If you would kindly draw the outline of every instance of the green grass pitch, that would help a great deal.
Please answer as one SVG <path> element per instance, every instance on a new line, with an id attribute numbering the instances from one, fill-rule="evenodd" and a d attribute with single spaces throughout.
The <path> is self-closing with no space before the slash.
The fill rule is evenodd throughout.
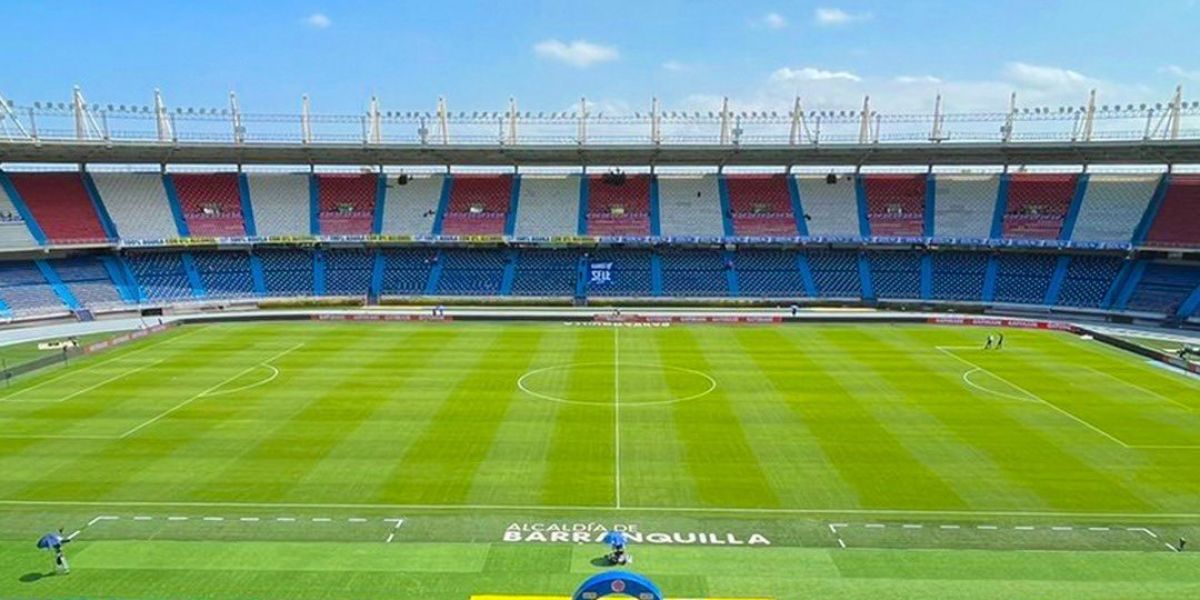
<path id="1" fill-rule="evenodd" d="M 303 323 L 191 325 L 20 379 L 0 392 L 0 598 L 467 598 L 473 594 L 567 594 L 599 566 L 598 528 L 624 527 L 636 532 L 633 569 L 650 576 L 673 598 L 1176 598 L 1200 596 L 1200 558 L 1171 548 L 1180 537 L 1200 538 L 1200 383 L 1109 347 L 1059 332 L 1009 330 L 1003 351 L 981 350 L 985 329 L 906 325 L 835 325 L 607 327 L 536 324 Z M 33 548 L 38 535 L 59 527 L 79 534 L 67 548 L 72 574 L 52 577 L 51 556 Z"/>

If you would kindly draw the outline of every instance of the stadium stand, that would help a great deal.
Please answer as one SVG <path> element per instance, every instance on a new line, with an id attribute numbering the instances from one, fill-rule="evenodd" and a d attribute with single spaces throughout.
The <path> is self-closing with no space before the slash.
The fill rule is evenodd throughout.
<path id="1" fill-rule="evenodd" d="M 630 297 L 648 297 L 653 295 L 653 282 L 651 252 L 643 250 L 597 248 L 584 255 L 591 269 L 596 270 L 598 265 L 610 265 L 609 272 L 611 277 L 606 280 L 589 277 L 586 286 L 587 294 L 591 296 Z"/>
<path id="2" fill-rule="evenodd" d="M 501 235 L 505 233 L 505 228 L 512 197 L 514 178 L 509 175 L 478 175 L 460 174 L 453 177 L 448 203 L 441 221 L 441 235 Z"/>
<path id="3" fill-rule="evenodd" d="M 659 252 L 662 274 L 662 294 L 667 296 L 690 297 L 724 297 L 730 295 L 727 272 L 734 267 L 731 261 L 728 265 L 720 250 L 687 250 L 666 248 Z"/>
<path id="4" fill-rule="evenodd" d="M 567 249 L 560 250 L 526 249 L 520 252 L 517 263 L 511 293 L 516 296 L 571 297 L 576 294 L 581 252 Z"/>
<path id="5" fill-rule="evenodd" d="M 249 187 L 252 210 L 258 235 L 266 237 L 277 236 L 310 236 L 310 189 L 309 176 L 305 174 L 250 173 L 246 175 Z"/>
<path id="6" fill-rule="evenodd" d="M 402 295 L 417 296 L 425 294 L 429 283 L 431 271 L 438 263 L 438 251 L 431 249 L 383 249 L 384 270 L 381 288 L 381 295 Z"/>
<path id="7" fill-rule="evenodd" d="M 660 234 L 665 237 L 722 237 L 724 233 L 723 217 L 721 212 L 720 191 L 717 177 L 709 175 L 698 177 L 658 177 L 659 195 Z"/>
<path id="8" fill-rule="evenodd" d="M 0 263 L 0 316 L 9 317 L 32 317 L 64 312 L 68 309 L 32 261 L 8 261 Z"/>
<path id="9" fill-rule="evenodd" d="M 47 173 L 8 173 L 9 179 L 49 243 L 78 243 L 103 242 L 109 238 L 79 173 L 51 172 Z"/>
<path id="10" fill-rule="evenodd" d="M 827 184 L 825 177 L 798 177 L 797 183 L 809 235 L 814 236 L 845 237 L 860 237 L 860 223 L 855 182 L 851 177 L 839 177 L 835 184 Z"/>
<path id="11" fill-rule="evenodd" d="M 38 242 L 33 236 L 24 218 L 10 199 L 4 186 L 0 186 L 0 248 L 8 249 L 15 248 L 30 248 L 38 246 Z"/>
<path id="12" fill-rule="evenodd" d="M 256 249 L 255 254 L 262 265 L 265 288 L 267 296 L 314 296 L 314 278 L 313 257 L 311 251 L 295 249 Z"/>
<path id="13" fill-rule="evenodd" d="M 934 237 L 984 239 L 990 237 L 991 224 L 998 194 L 999 177 L 995 175 L 982 176 L 966 175 L 937 175 L 935 181 Z"/>
<path id="14" fill-rule="evenodd" d="M 440 295 L 460 296 L 499 295 L 505 268 L 508 260 L 504 252 L 496 250 L 454 249 L 444 249 L 439 256 L 440 268 L 437 291 Z"/>
<path id="15" fill-rule="evenodd" d="M 243 213 L 237 173 L 176 173 L 168 176 L 174 187 L 180 210 L 187 227 L 188 234 L 193 237 L 240 237 L 248 235 Z"/>
<path id="16" fill-rule="evenodd" d="M 782 298 L 806 296 L 807 292 L 797 261 L 797 253 L 791 250 L 773 249 L 746 249 L 737 251 L 734 259 L 737 271 L 740 295 L 744 297 L 775 298 Z"/>
<path id="17" fill-rule="evenodd" d="M 1152 198 L 1161 176 L 1090 175 L 1071 239 L 1075 241 L 1121 243 L 1129 243 Z"/>
<path id="18" fill-rule="evenodd" d="M 789 187 L 790 183 L 788 176 L 780 174 L 766 175 L 727 175 L 725 180 L 729 204 L 729 218 L 732 223 L 733 233 L 738 236 L 793 237 L 799 235 Z"/>
<path id="19" fill-rule="evenodd" d="M 540 177 L 522 176 L 514 234 L 520 237 L 548 237 L 577 235 L 579 217 L 579 196 L 580 178 L 576 176 L 560 177 Z"/>
<path id="20" fill-rule="evenodd" d="M 922 253 L 897 250 L 868 251 L 872 282 L 876 296 L 881 299 L 921 299 L 921 270 Z"/>
<path id="21" fill-rule="evenodd" d="M 376 173 L 360 173 L 356 174 L 316 174 L 314 183 L 317 187 L 319 232 L 323 235 L 368 235 L 372 233 L 379 177 Z"/>
<path id="22" fill-rule="evenodd" d="M 91 174 L 100 196 L 122 239 L 127 240 L 151 240 L 176 238 L 180 235 L 174 219 L 161 174 L 157 173 L 128 173 L 100 172 Z"/>
<path id="23" fill-rule="evenodd" d="M 1013 239 L 1057 239 L 1062 231 L 1063 225 L 1075 193 L 1078 176 L 1068 174 L 1029 174 L 1019 173 L 1011 176 L 1003 219 L 1002 237 Z"/>
<path id="24" fill-rule="evenodd" d="M 190 300 L 195 296 L 184 262 L 184 253 L 160 251 L 131 251 L 124 255 L 144 298 L 151 303 L 172 302 Z"/>
<path id="25" fill-rule="evenodd" d="M 1172 314 L 1176 313 L 1184 302 L 1200 283 L 1200 265 L 1157 262 L 1148 262 L 1125 307 L 1127 310 Z"/>
<path id="26" fill-rule="evenodd" d="M 1152 222 L 1145 240 L 1147 245 L 1163 247 L 1183 247 L 1200 248 L 1200 176 L 1192 175 L 1170 175 L 1168 186 Z"/>
<path id="27" fill-rule="evenodd" d="M 1046 295 L 1058 263 L 1058 256 L 1051 254 L 1019 254 L 1003 253 L 996 256 L 997 271 L 994 295 L 994 301 L 1008 303 L 1031 304 L 1044 304 Z"/>
<path id="28" fill-rule="evenodd" d="M 589 177 L 588 192 L 587 234 L 598 236 L 649 236 L 651 232 L 650 219 L 650 175 L 630 175 L 620 179 L 613 179 L 603 175 L 593 175 Z"/>
<path id="29" fill-rule="evenodd" d="M 973 301 L 977 302 L 982 300 L 985 276 L 987 269 L 988 255 L 980 252 L 948 251 L 940 251 L 931 254 L 933 274 L 931 298 L 939 300 L 950 301 Z"/>
<path id="30" fill-rule="evenodd" d="M 326 295 L 335 296 L 364 296 L 370 288 L 375 259 L 375 251 L 359 248 L 335 249 L 325 250 Z"/>
<path id="31" fill-rule="evenodd" d="M 1075 255 L 1070 258 L 1061 291 L 1054 304 L 1070 307 L 1097 309 L 1102 308 L 1106 296 L 1122 268 L 1124 261 L 1121 257 L 1111 256 L 1099 256 Z"/>
<path id="32" fill-rule="evenodd" d="M 841 298 L 848 299 L 859 298 L 863 295 L 858 262 L 858 252 L 849 250 L 809 250 L 806 254 L 818 296 L 825 298 Z"/>
<path id="33" fill-rule="evenodd" d="M 924 235 L 924 217 L 926 186 L 926 174 L 885 175 L 864 175 L 863 182 L 866 195 L 868 220 L 871 235 L 876 236 L 905 237 L 920 237 Z"/>
<path id="34" fill-rule="evenodd" d="M 382 233 L 386 235 L 404 235 L 427 236 L 432 234 L 446 177 L 438 176 L 405 176 L 403 184 L 397 176 L 390 176 L 388 180 L 385 194 L 382 227 Z"/>
<path id="35" fill-rule="evenodd" d="M 119 307 L 125 304 L 117 288 L 108 271 L 99 257 L 91 255 L 83 255 L 51 261 L 54 271 L 82 306 L 89 309 L 100 310 Z"/>
<path id="36" fill-rule="evenodd" d="M 244 298 L 256 295 L 251 269 L 250 256 L 246 251 L 196 251 L 191 253 L 204 288 L 206 297 L 222 299 L 229 298 Z"/>

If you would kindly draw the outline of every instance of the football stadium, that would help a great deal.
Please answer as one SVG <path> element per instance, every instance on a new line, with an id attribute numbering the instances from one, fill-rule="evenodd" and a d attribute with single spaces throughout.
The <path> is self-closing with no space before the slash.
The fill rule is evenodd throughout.
<path id="1" fill-rule="evenodd" d="M 1102 88 L 1058 104 L 1017 91 L 996 97 L 997 110 L 954 110 L 954 97 L 929 93 L 926 110 L 887 109 L 887 98 L 860 96 L 846 106 L 796 95 L 769 109 L 718 96 L 706 108 L 651 99 L 626 110 L 577 97 L 566 107 L 451 108 L 449 97 L 398 107 L 368 96 L 359 112 L 317 112 L 307 95 L 286 108 L 244 109 L 237 93 L 208 89 L 218 107 L 169 104 L 170 89 L 101 100 L 56 79 L 61 99 L 0 98 L 0 598 L 163 600 L 420 598 L 494 600 L 869 598 L 1187 598 L 1200 593 L 1200 105 L 1174 84 L 1160 97 L 1105 98 Z M 816 9 L 814 27 L 870 26 L 884 15 Z M 774 12 L 747 28 L 756 35 L 800 26 Z M 335 32 L 337 21 L 317 12 L 295 25 L 315 35 Z M 837 72 L 810 81 L 861 81 Z"/>

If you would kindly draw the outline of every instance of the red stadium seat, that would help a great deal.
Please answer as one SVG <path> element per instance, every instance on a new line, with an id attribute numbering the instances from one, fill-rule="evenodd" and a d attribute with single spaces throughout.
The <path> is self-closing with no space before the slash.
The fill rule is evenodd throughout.
<path id="1" fill-rule="evenodd" d="M 623 181 L 612 180 L 603 176 L 592 175 L 589 179 L 588 217 L 588 235 L 619 237 L 644 237 L 650 235 L 650 177 L 646 175 L 634 175 L 625 177 Z"/>
<path id="2" fill-rule="evenodd" d="M 863 178 L 866 194 L 868 219 L 871 235 L 878 236 L 905 237 L 921 237 L 924 232 L 924 215 L 926 184 L 926 174 L 868 175 Z"/>
<path id="3" fill-rule="evenodd" d="M 1179 247 L 1186 246 L 1193 247 L 1200 246 L 1200 176 L 1171 176 L 1166 193 L 1148 232 L 1146 241 L 1147 245 Z"/>
<path id="4" fill-rule="evenodd" d="M 781 174 L 771 175 L 731 175 L 726 178 L 731 216 L 735 236 L 761 236 L 794 237 L 798 235 L 795 216 L 792 206 L 787 175 Z"/>
<path id="5" fill-rule="evenodd" d="M 105 240 L 107 236 L 79 174 L 72 172 L 57 173 L 9 173 L 10 179 L 44 233 L 48 241 L 53 243 L 92 242 Z"/>
<path id="6" fill-rule="evenodd" d="M 320 235 L 371 235 L 377 197 L 378 175 L 373 173 L 360 174 L 320 174 L 316 176 L 319 200 L 318 213 Z"/>
<path id="7" fill-rule="evenodd" d="M 446 235 L 503 235 L 510 205 L 513 181 L 512 175 L 454 175 L 450 198 L 446 213 L 443 217 L 442 233 Z"/>
<path id="8" fill-rule="evenodd" d="M 171 176 L 185 221 L 190 235 L 194 237 L 239 237 L 247 235 L 239 192 L 238 175 L 233 173 L 185 174 L 181 173 Z"/>
<path id="9" fill-rule="evenodd" d="M 1003 220 L 1002 236 L 1006 238 L 1023 239 L 1058 239 L 1076 189 L 1077 176 L 1072 174 L 1013 174 L 1009 183 L 1007 204 Z"/>

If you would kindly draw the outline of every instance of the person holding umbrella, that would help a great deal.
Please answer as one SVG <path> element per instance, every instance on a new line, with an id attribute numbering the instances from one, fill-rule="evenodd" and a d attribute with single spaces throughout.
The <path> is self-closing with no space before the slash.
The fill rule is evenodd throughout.
<path id="1" fill-rule="evenodd" d="M 49 533 L 41 537 L 37 543 L 39 549 L 53 550 L 55 557 L 55 569 L 56 573 L 69 574 L 69 567 L 62 548 L 63 545 L 70 542 L 71 538 L 63 536 L 63 529 L 60 528 L 57 533 Z"/>
<path id="2" fill-rule="evenodd" d="M 608 559 L 611 564 L 625 565 L 631 562 L 631 557 L 626 554 L 625 548 L 628 540 L 626 535 L 620 531 L 613 530 L 606 533 L 602 540 L 612 548 L 612 552 L 608 555 Z"/>

